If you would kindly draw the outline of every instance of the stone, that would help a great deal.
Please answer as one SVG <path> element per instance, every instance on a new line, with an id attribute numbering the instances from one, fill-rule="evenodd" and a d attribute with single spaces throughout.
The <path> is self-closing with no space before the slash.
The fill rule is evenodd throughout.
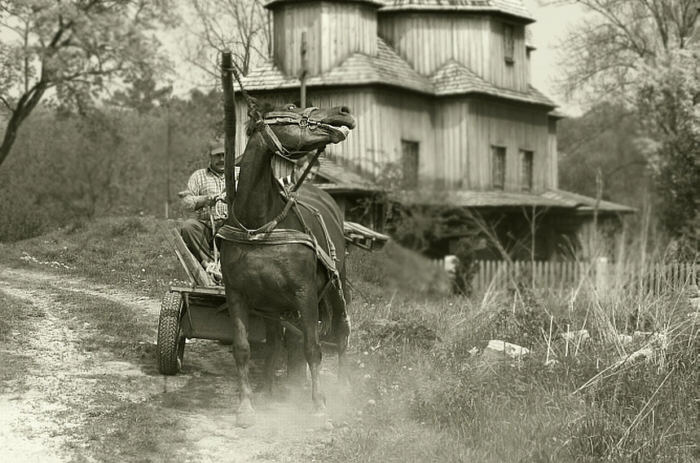
<path id="1" fill-rule="evenodd" d="M 583 330 L 569 331 L 561 334 L 561 338 L 566 341 L 571 342 L 576 342 L 578 343 L 590 339 L 590 335 L 588 329 L 581 329 Z"/>
<path id="2" fill-rule="evenodd" d="M 482 354 L 483 358 L 488 359 L 501 360 L 505 358 L 510 359 L 519 359 L 526 355 L 528 355 L 530 351 L 526 348 L 515 344 L 500 340 L 490 340 L 487 345 Z"/>
<path id="3" fill-rule="evenodd" d="M 618 332 L 617 336 L 620 343 L 624 345 L 629 344 L 633 341 L 633 337 L 629 335 L 625 334 L 619 334 Z"/>

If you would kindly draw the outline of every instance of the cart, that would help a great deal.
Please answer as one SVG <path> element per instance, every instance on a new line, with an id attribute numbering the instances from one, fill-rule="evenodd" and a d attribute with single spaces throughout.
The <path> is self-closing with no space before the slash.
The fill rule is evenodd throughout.
<path id="1" fill-rule="evenodd" d="M 194 338 L 216 340 L 226 343 L 233 343 L 231 324 L 227 310 L 224 287 L 215 283 L 211 277 L 202 267 L 186 246 L 177 229 L 167 229 L 166 235 L 189 279 L 189 285 L 171 286 L 163 298 L 159 317 L 157 341 L 157 359 L 159 372 L 166 375 L 175 375 L 182 369 L 186 340 Z M 380 249 L 389 240 L 387 236 L 352 222 L 344 222 L 344 233 L 346 242 L 368 250 Z M 261 314 L 251 311 L 249 319 L 248 334 L 252 350 L 265 341 L 265 329 L 264 320 Z M 288 329 L 299 331 L 289 322 L 282 320 L 283 326 Z"/>

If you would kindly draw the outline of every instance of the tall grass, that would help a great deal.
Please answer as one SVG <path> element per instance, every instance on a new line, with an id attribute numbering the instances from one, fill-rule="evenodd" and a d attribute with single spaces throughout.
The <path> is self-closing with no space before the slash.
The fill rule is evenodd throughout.
<path id="1" fill-rule="evenodd" d="M 585 281 L 565 294 L 514 287 L 509 293 L 493 290 L 471 298 L 450 296 L 417 298 L 383 294 L 373 305 L 355 307 L 355 340 L 360 354 L 357 360 L 358 408 L 363 410 L 368 399 L 376 401 L 370 419 L 363 413 L 361 427 L 348 431 L 345 442 L 371 441 L 354 453 L 347 452 L 342 443 L 326 448 L 322 455 L 330 461 L 512 461 L 692 461 L 700 459 L 700 399 L 697 386 L 700 382 L 700 317 L 688 301 L 695 288 L 689 285 L 655 294 L 629 284 L 611 285 L 605 293 L 598 291 L 591 281 Z M 500 339 L 530 348 L 532 354 L 520 360 L 486 361 L 481 352 L 489 339 Z M 590 334 L 588 341 L 570 334 L 584 328 Z M 427 442 L 418 436 L 431 436 Z"/>

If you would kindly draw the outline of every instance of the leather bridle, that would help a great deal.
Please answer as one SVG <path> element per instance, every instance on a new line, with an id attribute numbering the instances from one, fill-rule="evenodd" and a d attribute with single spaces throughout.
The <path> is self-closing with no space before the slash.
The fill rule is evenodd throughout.
<path id="1" fill-rule="evenodd" d="M 304 130 L 315 130 L 318 126 L 327 125 L 319 121 L 310 118 L 311 113 L 318 107 L 309 107 L 304 109 L 302 113 L 298 113 L 278 111 L 269 112 L 257 120 L 255 125 L 256 129 L 260 129 L 264 140 L 270 149 L 278 156 L 290 162 L 295 162 L 291 155 L 297 153 L 305 153 L 309 150 L 299 150 L 304 137 L 300 135 L 297 147 L 293 150 L 289 150 L 283 146 L 274 132 L 270 127 L 272 125 L 297 125 Z"/>

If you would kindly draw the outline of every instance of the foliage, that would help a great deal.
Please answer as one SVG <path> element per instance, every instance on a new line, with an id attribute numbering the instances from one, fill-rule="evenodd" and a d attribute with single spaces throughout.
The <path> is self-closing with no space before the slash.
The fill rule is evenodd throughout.
<path id="1" fill-rule="evenodd" d="M 579 3 L 589 15 L 583 25 L 573 32 L 566 42 L 564 63 L 567 71 L 565 86 L 571 93 L 578 92 L 588 104 L 611 100 L 614 105 L 622 105 L 639 120 L 641 136 L 637 144 L 648 159 L 656 184 L 663 225 L 670 234 L 680 240 L 687 256 L 697 254 L 697 244 L 693 245 L 694 233 L 687 235 L 683 233 L 696 219 L 692 211 L 696 210 L 700 200 L 698 154 L 698 104 L 700 100 L 700 87 L 698 77 L 698 62 L 697 19 L 700 13 L 695 0 L 640 1 L 636 0 L 580 0 Z"/>
<path id="2" fill-rule="evenodd" d="M 657 67 L 663 65 L 663 59 L 675 50 L 686 49 L 696 46 L 693 39 L 697 19 L 699 14 L 695 0 L 642 1 L 638 0 L 576 0 L 587 14 L 579 26 L 571 32 L 564 45 L 562 62 L 566 71 L 565 89 L 572 93 L 583 92 L 590 102 L 598 102 L 616 95 L 630 101 L 634 99 L 630 86 L 644 76 L 648 66 Z"/>
<path id="3" fill-rule="evenodd" d="M 85 107 L 81 115 L 41 107 L 26 121 L 26 129 L 34 135 L 18 139 L 15 148 L 17 155 L 9 158 L 5 169 L 0 171 L 0 212 L 5 219 L 0 224 L 0 241 L 11 241 L 37 235 L 48 229 L 95 216 L 132 213 L 163 214 L 165 201 L 169 200 L 171 217 L 181 213 L 177 193 L 185 188 L 188 176 L 196 169 L 205 166 L 208 160 L 204 152 L 207 141 L 216 136 L 221 126 L 220 113 L 210 110 L 220 102 L 220 93 L 193 92 L 188 99 L 169 97 L 163 106 L 149 97 L 119 100 L 122 106 Z M 137 109 L 128 109 L 133 104 Z"/>
<path id="4" fill-rule="evenodd" d="M 602 198 L 641 208 L 644 200 L 651 190 L 652 186 L 646 155 L 638 138 L 641 131 L 640 123 L 635 113 L 614 102 L 603 102 L 595 106 L 579 117 L 562 120 L 558 125 L 557 138 L 559 158 L 559 183 L 562 190 L 572 191 L 596 198 L 597 176 L 599 172 L 602 183 Z"/>
<path id="5" fill-rule="evenodd" d="M 0 149 L 0 164 L 6 159 L 17 137 L 20 127 L 49 90 L 53 90 L 57 99 L 64 105 L 77 105 L 80 109 L 101 92 L 108 82 L 129 82 L 152 73 L 163 64 L 157 55 L 158 43 L 152 32 L 155 27 L 170 20 L 171 3 L 167 0 L 151 1 L 135 0 L 120 1 L 102 0 L 2 0 L 0 4 L 0 33 L 3 37 L 0 48 L 0 101 L 9 115 Z"/>
<path id="6" fill-rule="evenodd" d="M 656 180 L 658 192 L 662 203 L 661 221 L 674 238 L 679 238 L 686 258 L 696 257 L 700 251 L 696 227 L 700 206 L 700 114 L 700 49 L 696 52 L 681 50 L 671 53 L 660 67 L 649 67 L 637 84 L 638 106 L 643 125 L 649 134 L 649 158 Z"/>

